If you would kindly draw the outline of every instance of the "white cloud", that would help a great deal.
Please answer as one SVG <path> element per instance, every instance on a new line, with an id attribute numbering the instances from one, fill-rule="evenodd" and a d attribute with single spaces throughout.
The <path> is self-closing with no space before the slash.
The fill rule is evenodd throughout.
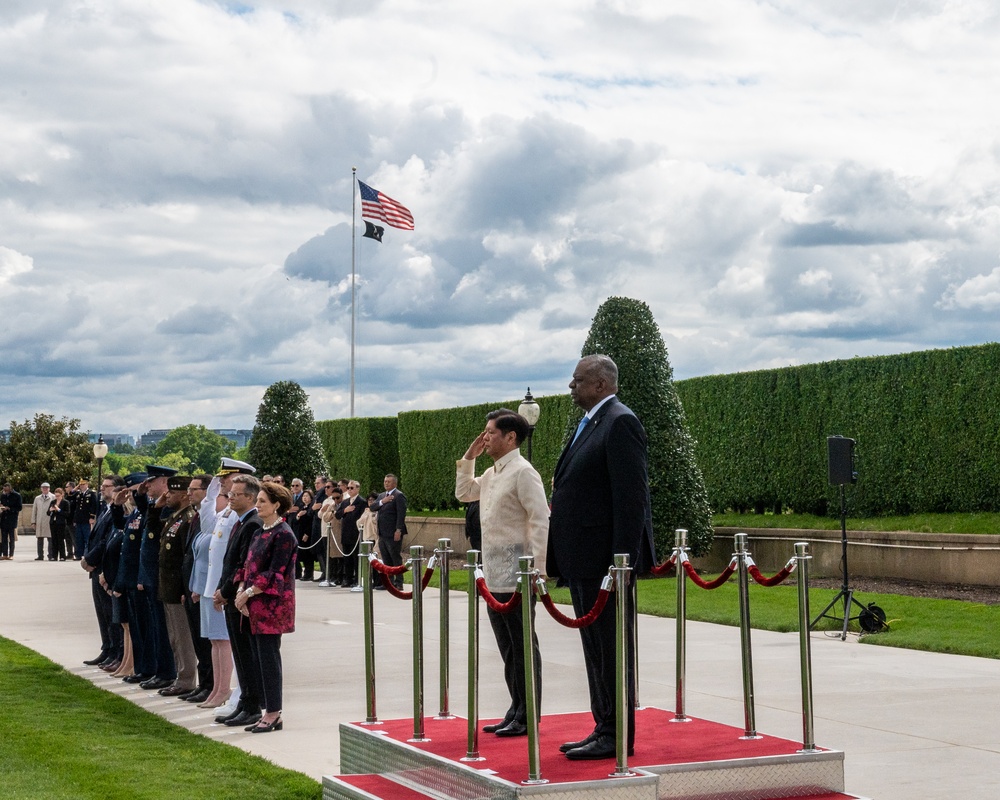
<path id="1" fill-rule="evenodd" d="M 85 427 L 131 431 L 196 421 L 213 427 L 249 425 L 265 386 L 281 378 L 301 381 L 321 418 L 347 414 L 350 322 L 352 166 L 362 179 L 408 206 L 417 220 L 412 233 L 387 228 L 384 242 L 357 241 L 358 412 L 377 414 L 520 395 L 562 392 L 597 305 L 613 293 L 645 299 L 661 324 L 677 377 L 998 339 L 1000 184 L 998 10 L 987 0 L 895 4 L 720 0 L 642 0 L 416 4 L 411 1 L 267 0 L 247 7 L 189 0 L 156 5 L 131 0 L 8 0 L 0 10 L 0 208 L 0 333 L 11 356 L 0 368 L 0 419 L 25 418 L 39 411 L 80 417 Z"/>

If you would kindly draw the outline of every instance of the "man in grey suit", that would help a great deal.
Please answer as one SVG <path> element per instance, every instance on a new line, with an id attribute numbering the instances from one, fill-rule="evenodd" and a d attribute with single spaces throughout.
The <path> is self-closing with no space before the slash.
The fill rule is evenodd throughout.
<path id="1" fill-rule="evenodd" d="M 616 398 L 618 373 L 616 363 L 606 355 L 591 355 L 580 359 L 569 385 L 572 400 L 587 412 L 559 460 L 554 473 L 547 562 L 549 576 L 566 579 L 577 616 L 585 615 L 593 606 L 615 554 L 628 554 L 633 577 L 646 571 L 655 563 L 647 466 L 647 446 L 645 430 L 633 412 Z M 610 602 L 591 627 L 580 628 L 595 728 L 584 740 L 563 744 L 560 749 L 572 760 L 615 758 L 615 613 Z M 628 748 L 631 753 L 634 742 L 634 665 L 633 661 L 634 615 L 629 586 L 627 614 L 629 643 Z"/>

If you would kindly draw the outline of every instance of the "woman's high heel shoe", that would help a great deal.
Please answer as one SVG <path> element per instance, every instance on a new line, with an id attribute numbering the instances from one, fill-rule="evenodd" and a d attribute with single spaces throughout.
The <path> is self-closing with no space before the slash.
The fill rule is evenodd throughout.
<path id="1" fill-rule="evenodd" d="M 270 723 L 258 722 L 256 725 L 249 729 L 251 733 L 265 733 L 275 731 L 281 731 L 283 727 L 283 723 L 280 716 Z"/>

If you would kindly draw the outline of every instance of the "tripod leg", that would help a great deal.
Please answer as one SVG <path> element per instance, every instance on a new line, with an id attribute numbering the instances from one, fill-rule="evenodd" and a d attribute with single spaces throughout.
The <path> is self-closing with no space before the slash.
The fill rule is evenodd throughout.
<path id="1" fill-rule="evenodd" d="M 858 602 L 853 599 L 853 591 L 849 589 L 842 593 L 844 598 L 844 611 L 843 618 L 842 641 L 846 641 L 848 625 L 850 618 L 850 610 L 853 602 Z"/>
<path id="2" fill-rule="evenodd" d="M 831 619 L 839 620 L 839 617 L 829 615 L 828 613 L 834 608 L 844 595 L 844 590 L 841 590 L 825 608 L 815 617 L 810 626 L 811 629 L 817 624 L 819 620 L 825 617 L 830 616 Z"/>

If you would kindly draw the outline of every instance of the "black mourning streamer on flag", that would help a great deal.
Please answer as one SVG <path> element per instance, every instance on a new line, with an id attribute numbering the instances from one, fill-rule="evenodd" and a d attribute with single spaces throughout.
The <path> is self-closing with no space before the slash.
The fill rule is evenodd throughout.
<path id="1" fill-rule="evenodd" d="M 362 237 L 373 239 L 381 243 L 384 232 L 384 227 L 375 225 L 369 221 L 365 221 L 366 229 Z"/>

